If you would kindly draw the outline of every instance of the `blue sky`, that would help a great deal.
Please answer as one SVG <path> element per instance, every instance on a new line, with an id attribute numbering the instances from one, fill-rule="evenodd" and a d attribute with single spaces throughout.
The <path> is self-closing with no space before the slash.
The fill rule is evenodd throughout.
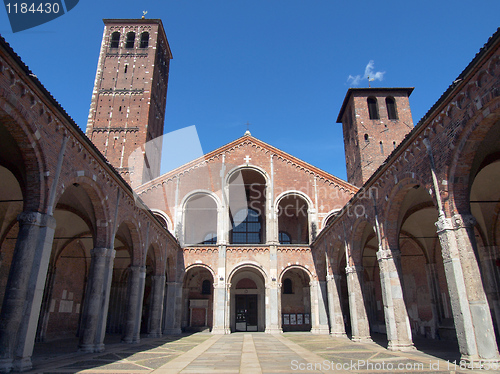
<path id="1" fill-rule="evenodd" d="M 341 125 L 335 122 L 347 90 L 354 82 L 359 87 L 366 87 L 365 70 L 370 61 L 373 74 L 383 78 L 372 82 L 372 87 L 416 87 L 410 99 L 414 123 L 418 122 L 465 67 L 499 26 L 500 0 L 462 1 L 401 1 L 267 0 L 210 0 L 142 1 L 80 0 L 79 4 L 67 14 L 46 24 L 14 34 L 10 29 L 5 8 L 0 9 L 0 32 L 81 128 L 85 129 L 103 29 L 102 18 L 141 18 L 143 9 L 148 11 L 147 18 L 161 18 L 174 56 L 171 62 L 165 126 L 165 133 L 195 125 L 204 151 L 208 152 L 243 135 L 248 121 L 252 135 L 341 178 L 346 178 Z"/>

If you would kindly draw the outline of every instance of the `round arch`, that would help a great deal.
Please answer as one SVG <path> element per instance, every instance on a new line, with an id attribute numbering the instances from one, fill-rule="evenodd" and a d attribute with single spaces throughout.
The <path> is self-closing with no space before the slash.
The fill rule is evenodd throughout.
<path id="1" fill-rule="evenodd" d="M 288 190 L 279 194 L 276 198 L 274 203 L 275 209 L 276 209 L 280 202 L 284 197 L 291 196 L 298 196 L 306 200 L 309 209 L 311 209 L 314 205 L 310 197 L 306 194 L 301 191 L 295 190 Z"/>
<path id="2" fill-rule="evenodd" d="M 3 146 L 0 150 L 0 156 L 1 164 L 12 172 L 16 177 L 20 185 L 23 192 L 24 209 L 27 211 L 43 211 L 43 206 L 46 202 L 49 191 L 45 182 L 45 178 L 38 177 L 47 169 L 44 152 L 40 144 L 34 136 L 34 124 L 38 123 L 37 119 L 23 117 L 20 113 L 26 113 L 29 117 L 31 112 L 21 108 L 17 108 L 3 99 L 0 99 L 0 136 Z"/>
<path id="3" fill-rule="evenodd" d="M 113 242 L 114 246 L 116 246 L 117 240 L 123 244 L 126 248 L 130 256 L 131 264 L 138 265 L 142 265 L 141 260 L 143 260 L 143 254 L 141 250 L 141 232 L 137 223 L 130 215 L 125 216 L 120 218 L 122 219 L 116 224 L 116 232 L 114 233 Z"/>
<path id="4" fill-rule="evenodd" d="M 406 217 L 402 213 L 403 209 L 405 211 L 411 207 L 404 206 L 408 204 L 406 201 L 409 193 L 415 190 L 421 191 L 421 194 L 425 195 L 435 208 L 436 212 L 438 212 L 437 204 L 435 194 L 431 195 L 427 193 L 426 184 L 419 180 L 414 178 L 405 178 L 400 181 L 391 191 L 388 199 L 388 203 L 382 211 L 382 216 L 378 218 L 383 224 L 381 228 L 381 235 L 384 235 L 387 239 L 390 248 L 398 248 L 399 233 Z M 419 198 L 424 201 L 424 196 Z"/>
<path id="5" fill-rule="evenodd" d="M 244 268 L 251 268 L 255 270 L 260 273 L 264 280 L 266 285 L 268 284 L 269 278 L 268 280 L 268 275 L 259 263 L 255 261 L 241 261 L 232 268 L 227 278 L 227 282 L 232 284 L 232 279 L 236 273 L 240 270 Z"/>
<path id="6" fill-rule="evenodd" d="M 249 262 L 239 264 L 239 265 L 233 268 L 228 278 L 230 286 L 230 297 L 229 301 L 230 309 L 230 325 L 231 331 L 264 331 L 266 327 L 266 281 L 265 272 L 258 266 Z"/>
<path id="7" fill-rule="evenodd" d="M 258 172 L 265 179 L 266 185 L 266 186 L 270 183 L 270 179 L 268 173 L 262 168 L 258 166 L 254 165 L 248 165 L 244 164 L 244 165 L 237 166 L 231 169 L 226 175 L 225 181 L 225 185 L 228 186 L 230 183 L 231 178 L 233 178 L 234 174 L 238 172 L 239 171 L 248 170 L 252 170 Z"/>
<path id="8" fill-rule="evenodd" d="M 203 189 L 197 189 L 191 191 L 182 198 L 180 205 L 183 211 L 186 207 L 186 204 L 194 197 L 201 195 L 206 195 L 211 197 L 214 201 L 217 207 L 217 209 L 220 209 L 221 205 L 221 201 L 219 197 L 212 191 L 207 190 Z"/>
<path id="9" fill-rule="evenodd" d="M 293 264 L 284 268 L 281 272 L 278 279 L 281 284 L 285 273 L 289 270 L 295 269 L 304 271 L 308 276 L 309 278 L 309 282 L 313 281 L 315 278 L 311 272 L 310 270 L 303 266 L 301 265 Z"/>
<path id="10" fill-rule="evenodd" d="M 352 227 L 350 240 L 348 240 L 350 247 L 350 259 L 354 262 L 349 266 L 356 265 L 361 265 L 363 253 L 363 249 L 366 242 L 365 232 L 367 231 L 367 227 L 374 232 L 375 224 L 371 222 L 364 216 L 358 218 L 355 222 Z"/>
<path id="11" fill-rule="evenodd" d="M 196 263 L 187 266 L 184 271 L 183 279 L 183 283 L 185 281 L 186 275 L 188 272 L 188 271 L 198 267 L 203 268 L 209 271 L 211 274 L 215 282 L 216 278 L 215 272 L 209 265 L 201 263 Z"/>
<path id="12" fill-rule="evenodd" d="M 163 220 L 164 220 L 166 225 L 166 229 L 170 232 L 174 231 L 173 230 L 173 226 L 172 221 L 168 215 L 168 214 L 163 211 L 159 209 L 152 208 L 150 209 L 153 214 L 154 215 L 158 216 Z"/>
<path id="13" fill-rule="evenodd" d="M 500 140 L 500 111 L 494 109 L 490 109 L 492 113 L 486 118 L 481 119 L 476 117 L 470 120 L 463 128 L 463 130 L 456 142 L 456 146 L 453 153 L 446 162 L 449 166 L 446 177 L 450 187 L 449 194 L 449 204 L 447 204 L 447 212 L 451 217 L 457 212 L 463 214 L 468 214 L 470 210 L 470 206 L 469 195 L 473 180 L 479 171 L 483 163 L 488 155 L 493 153 L 498 148 L 494 145 Z M 481 111 L 487 111 L 495 102 L 483 107 Z"/>
<path id="14" fill-rule="evenodd" d="M 334 209 L 330 211 L 329 211 L 323 219 L 322 222 L 322 229 L 324 229 L 327 225 L 330 219 L 332 219 L 339 214 L 342 210 L 343 209 Z"/>
<path id="15" fill-rule="evenodd" d="M 54 211 L 60 203 L 72 208 L 76 200 L 79 205 L 74 207 L 76 211 L 83 209 L 91 221 L 93 233 L 95 237 L 95 247 L 106 248 L 113 243 L 113 239 L 111 229 L 111 225 L 104 226 L 97 223 L 102 222 L 109 222 L 110 218 L 110 209 L 109 202 L 106 198 L 106 194 L 102 190 L 100 186 L 93 179 L 86 176 L 80 176 L 65 178 L 61 175 L 61 179 L 59 182 L 59 188 L 55 195 L 54 206 Z"/>

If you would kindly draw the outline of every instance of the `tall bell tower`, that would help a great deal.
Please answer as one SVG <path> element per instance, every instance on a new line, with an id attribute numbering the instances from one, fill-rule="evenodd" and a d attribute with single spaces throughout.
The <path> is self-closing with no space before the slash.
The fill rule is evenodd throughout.
<path id="1" fill-rule="evenodd" d="M 161 141 L 149 142 L 163 134 L 170 59 L 172 55 L 161 19 L 104 19 L 104 30 L 88 120 L 86 134 L 127 182 L 135 187 L 159 175 L 161 156 Z"/>
<path id="2" fill-rule="evenodd" d="M 413 122 L 409 102 L 409 98 L 414 88 L 350 88 L 347 93 L 338 117 L 337 122 L 343 124 L 343 131 L 348 182 L 360 188 L 372 175 L 413 128 Z"/>

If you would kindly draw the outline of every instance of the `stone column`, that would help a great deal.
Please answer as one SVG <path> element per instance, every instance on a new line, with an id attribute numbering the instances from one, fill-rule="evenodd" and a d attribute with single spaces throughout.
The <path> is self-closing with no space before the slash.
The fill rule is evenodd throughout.
<path id="1" fill-rule="evenodd" d="M 24 212 L 18 215 L 19 230 L 6 287 L 0 318 L 0 371 L 8 372 L 13 368 L 19 371 L 29 370 L 32 366 L 31 359 L 47 272 L 52 246 L 56 222 L 52 216 L 34 212 Z"/>
<path id="2" fill-rule="evenodd" d="M 218 273 L 214 279 L 213 312 L 213 321 L 212 334 L 226 334 L 230 333 L 229 319 L 227 317 L 229 296 L 228 284 L 226 281 L 226 260 L 227 246 L 224 244 L 220 244 L 218 252 Z"/>
<path id="3" fill-rule="evenodd" d="M 483 276 L 484 286 L 485 290 L 492 314 L 496 322 L 495 326 L 497 330 L 497 335 L 500 336 L 500 267 L 496 265 L 495 261 L 500 258 L 497 246 L 488 246 L 479 251 L 481 262 L 481 271 Z"/>
<path id="4" fill-rule="evenodd" d="M 104 350 L 103 339 L 104 341 L 104 334 L 100 332 L 105 330 L 105 326 L 107 315 L 107 308 L 109 301 L 109 289 L 108 284 L 111 281 L 113 262 L 115 254 L 115 249 L 101 248 L 94 248 L 91 252 L 91 262 L 88 279 L 86 294 L 82 311 L 82 333 L 80 337 L 79 349 L 84 352 L 100 352 Z"/>
<path id="5" fill-rule="evenodd" d="M 450 219 L 441 215 L 436 223 L 438 236 L 441 244 L 443 260 L 458 341 L 462 359 L 468 361 L 489 360 L 498 362 L 499 358 L 491 316 L 482 283 L 480 272 L 473 248 L 475 244 L 474 235 L 474 218 L 470 215 L 457 215 Z"/>
<path id="6" fill-rule="evenodd" d="M 431 334 L 431 338 L 434 339 L 436 338 L 436 333 L 437 325 L 440 320 L 440 316 L 439 312 L 440 308 L 438 306 L 440 298 L 438 281 L 435 267 L 435 263 L 427 263 L 425 266 L 427 278 L 428 288 L 429 286 L 431 309 L 432 309 Z"/>
<path id="7" fill-rule="evenodd" d="M 315 334 L 329 334 L 328 318 L 326 311 L 325 301 L 327 297 L 327 289 L 326 291 L 327 286 L 325 281 L 310 281 L 311 307 L 311 319 L 312 327 L 311 332 Z"/>
<path id="8" fill-rule="evenodd" d="M 283 333 L 279 325 L 279 322 L 281 318 L 280 314 L 277 275 L 277 245 L 273 244 L 270 247 L 269 255 L 270 255 L 270 279 L 267 283 L 266 290 L 266 320 L 265 333 Z"/>
<path id="9" fill-rule="evenodd" d="M 219 280 L 214 283 L 213 318 L 213 323 L 212 334 L 229 334 L 230 332 L 229 320 L 226 317 L 227 309 L 228 309 L 226 297 L 229 292 L 228 288 L 230 285 L 224 282 Z"/>
<path id="10" fill-rule="evenodd" d="M 145 274 L 145 266 L 130 266 L 130 275 L 128 281 L 128 290 L 127 305 L 125 327 L 124 335 L 122 339 L 125 343 L 138 343 L 140 340 L 140 327 L 141 321 L 142 299 L 141 295 L 143 294 Z"/>
<path id="11" fill-rule="evenodd" d="M 165 324 L 163 332 L 164 335 L 177 335 L 181 334 L 180 322 L 181 318 L 181 311 L 182 303 L 181 305 L 182 291 L 182 284 L 178 282 L 167 282 L 166 304 L 165 311 Z"/>
<path id="12" fill-rule="evenodd" d="M 384 314 L 386 326 L 389 350 L 396 350 L 405 351 L 414 349 L 410 325 L 402 290 L 399 274 L 396 263 L 398 259 L 392 256 L 399 256 L 399 251 L 384 250 L 380 248 L 377 252 L 377 258 L 379 265 L 383 304 L 384 304 Z"/>
<path id="13" fill-rule="evenodd" d="M 116 250 L 112 249 L 108 249 L 107 254 L 105 261 L 105 265 L 103 287 L 104 285 L 102 296 L 101 296 L 103 300 L 101 308 L 101 313 L 98 320 L 98 325 L 95 340 L 96 343 L 94 351 L 97 352 L 101 352 L 105 350 L 104 341 L 106 333 L 106 328 L 109 305 L 113 275 L 114 259 L 116 254 Z"/>
<path id="14" fill-rule="evenodd" d="M 361 286 L 363 277 L 363 266 L 347 266 L 346 269 L 348 289 L 350 314 L 352 333 L 352 340 L 358 342 L 372 342 L 370 335 L 368 319 L 367 313 L 364 304 L 362 290 Z"/>
<path id="15" fill-rule="evenodd" d="M 327 278 L 328 308 L 330 320 L 330 335 L 336 337 L 346 337 L 345 326 L 342 311 L 340 297 L 340 283 L 341 275 L 328 275 Z"/>
<path id="16" fill-rule="evenodd" d="M 162 320 L 163 310 L 163 305 L 165 286 L 165 275 L 152 275 L 152 281 L 151 300 L 149 321 L 148 332 L 148 337 L 158 338 L 162 336 L 161 324 Z"/>
<path id="17" fill-rule="evenodd" d="M 266 289 L 268 296 L 269 303 L 266 306 L 266 324 L 265 333 L 282 333 L 279 323 L 281 317 L 280 314 L 278 291 L 277 283 L 275 280 L 270 286 L 270 287 Z"/>

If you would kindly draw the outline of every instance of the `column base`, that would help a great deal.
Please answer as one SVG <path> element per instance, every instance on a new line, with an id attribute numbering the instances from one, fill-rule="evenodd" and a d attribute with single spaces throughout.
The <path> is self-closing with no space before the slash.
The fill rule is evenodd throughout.
<path id="1" fill-rule="evenodd" d="M 329 328 L 326 326 L 319 326 L 321 327 L 313 328 L 311 329 L 311 333 L 313 334 L 326 335 L 330 334 Z"/>
<path id="2" fill-rule="evenodd" d="M 283 332 L 281 328 L 277 327 L 270 327 L 265 329 L 265 333 L 272 334 L 282 334 Z"/>
<path id="3" fill-rule="evenodd" d="M 167 328 L 163 330 L 163 335 L 181 335 L 182 332 L 180 328 Z"/>
<path id="4" fill-rule="evenodd" d="M 158 338 L 162 337 L 162 333 L 160 332 L 152 332 L 147 335 L 148 338 Z"/>
<path id="5" fill-rule="evenodd" d="M 140 342 L 140 338 L 123 338 L 122 341 L 123 343 L 130 344 L 136 344 Z"/>
<path id="6" fill-rule="evenodd" d="M 346 338 L 347 340 L 347 334 L 344 332 L 330 332 L 330 336 L 332 337 L 339 338 Z"/>
<path id="7" fill-rule="evenodd" d="M 100 353 L 105 351 L 105 345 L 101 343 L 102 344 L 85 344 L 79 345 L 78 350 L 78 352 L 89 353 Z"/>
<path id="8" fill-rule="evenodd" d="M 354 342 L 367 343 L 373 343 L 373 341 L 370 336 L 353 336 L 351 340 Z"/>
<path id="9" fill-rule="evenodd" d="M 23 358 L 14 360 L 13 365 L 13 370 L 17 372 L 21 372 L 30 370 L 33 366 L 32 364 L 31 357 L 27 357 Z"/>
<path id="10" fill-rule="evenodd" d="M 212 334 L 217 335 L 222 335 L 229 334 L 231 333 L 230 329 L 226 328 L 213 328 L 211 332 Z"/>
<path id="11" fill-rule="evenodd" d="M 7 359 L 1 359 L 0 362 L 0 373 L 8 373 L 12 370 L 13 366 L 13 360 L 9 358 Z"/>
<path id="12" fill-rule="evenodd" d="M 389 340 L 387 349 L 393 351 L 411 351 L 416 350 L 412 342 L 405 342 L 407 343 L 398 342 L 390 341 Z"/>

